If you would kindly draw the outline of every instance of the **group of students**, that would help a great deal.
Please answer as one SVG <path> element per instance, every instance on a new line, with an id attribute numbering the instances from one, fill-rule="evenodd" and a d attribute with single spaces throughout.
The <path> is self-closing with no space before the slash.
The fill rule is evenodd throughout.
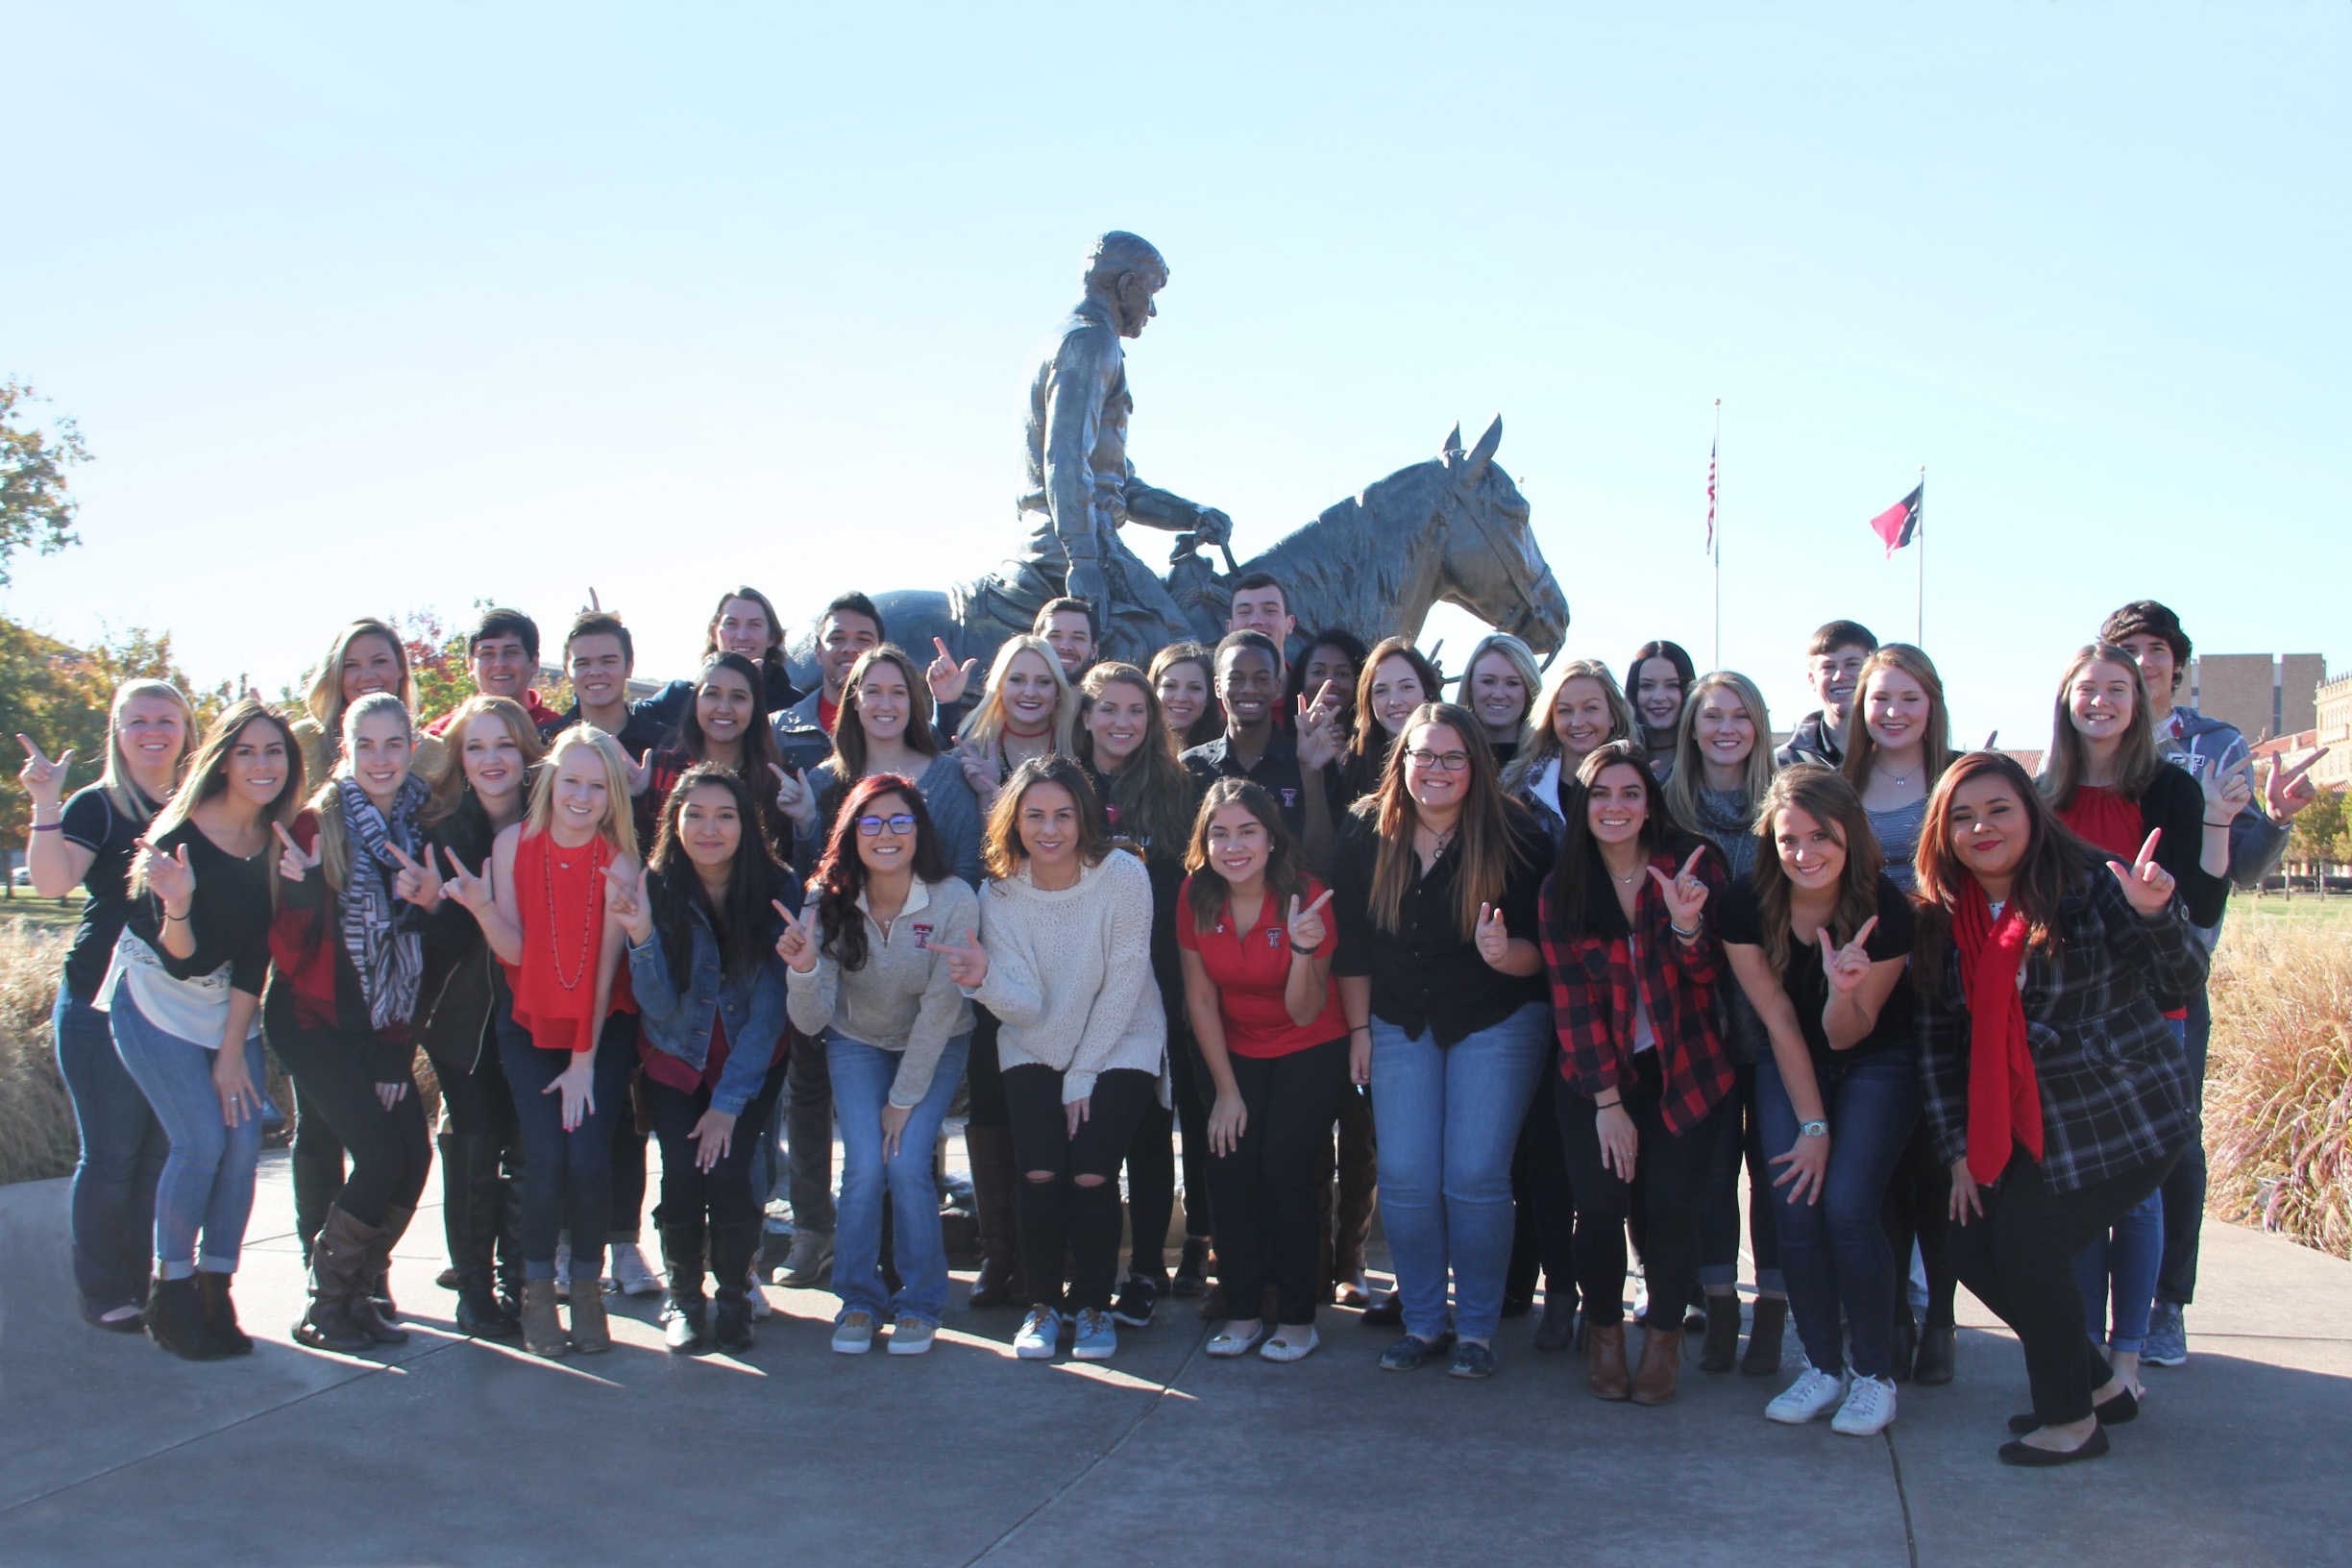
<path id="1" fill-rule="evenodd" d="M 412 1066 L 422 1045 L 440 1088 L 443 1205 L 458 1329 L 553 1357 L 610 1345 L 600 1279 L 664 1289 L 663 1335 L 678 1353 L 751 1346 L 767 1192 L 789 1189 L 796 1231 L 779 1283 L 833 1282 L 836 1352 L 929 1350 L 948 1301 L 939 1175 L 943 1123 L 961 1099 L 982 1257 L 969 1303 L 1021 1307 L 1017 1357 L 1102 1360 L 1168 1295 L 1210 1295 L 1208 1356 L 1299 1360 L 1334 1300 L 1403 1330 L 1379 1364 L 1491 1377 L 1499 1321 L 1545 1301 L 1537 1349 L 1582 1347 L 1596 1396 L 1655 1406 L 1676 1394 L 1688 1325 L 1703 1370 L 1776 1374 L 1793 1316 L 1804 1364 L 1764 1413 L 1869 1435 L 1895 1419 L 1897 1383 L 1954 1376 L 1953 1289 L 1965 1282 L 2021 1339 L 2034 1401 L 2001 1458 L 2040 1465 L 2095 1456 L 2137 1408 L 2140 1362 L 2178 1363 L 2201 1209 L 2205 971 L 2228 889 L 2266 875 L 2312 787 L 2299 767 L 2253 782 L 2242 735 L 2175 702 L 2191 643 L 2164 605 L 2125 605 L 2063 673 L 2040 776 L 1997 750 L 1953 754 L 1940 676 L 1924 651 L 1834 621 L 1809 646 L 1810 711 L 1779 750 L 1755 683 L 1647 643 L 1625 673 L 1487 636 L 1450 683 L 1408 640 L 1295 627 L 1280 582 L 1239 579 L 1227 636 L 1163 649 L 1148 670 L 1096 659 L 1093 610 L 1056 600 L 989 667 L 902 650 L 863 595 L 836 599 L 818 625 L 819 687 L 794 690 L 773 606 L 748 587 L 722 596 L 698 676 L 632 701 L 630 629 L 600 610 L 577 617 L 563 645 L 573 709 L 540 703 L 538 629 L 519 611 L 489 610 L 467 640 L 477 694 L 423 724 L 402 639 L 377 620 L 342 631 L 295 716 L 242 699 L 198 735 L 184 697 L 153 679 L 115 692 L 102 777 L 66 798 L 67 766 L 25 738 L 35 887 L 88 894 L 56 1001 L 57 1045 L 83 1139 L 73 1188 L 74 1263 L 86 1317 L 199 1360 L 249 1351 L 231 1295 L 261 1143 L 265 1042 L 294 1083 L 296 1214 L 311 1288 L 296 1339 L 345 1353 L 403 1340 L 386 1267 L 427 1185 L 434 1146 Z M 637 1247 L 649 1137 L 660 1144 L 659 1283 Z M 1756 1301 L 1741 1355 L 1739 1178 L 1746 1171 Z M 1370 1289 L 1362 1251 L 1381 1205 L 1396 1289 Z M 1629 1242 L 1647 1298 L 1637 1365 L 1625 1337 Z M 1181 1142 L 1186 1241 L 1168 1275 Z"/>

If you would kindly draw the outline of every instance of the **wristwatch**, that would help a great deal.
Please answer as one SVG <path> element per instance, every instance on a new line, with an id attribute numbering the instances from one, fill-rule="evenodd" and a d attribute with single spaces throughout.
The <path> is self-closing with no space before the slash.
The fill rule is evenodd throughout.
<path id="1" fill-rule="evenodd" d="M 1828 1123 L 1824 1119 L 1816 1119 L 1801 1123 L 1799 1130 L 1801 1137 L 1809 1138 L 1826 1138 L 1828 1134 Z"/>

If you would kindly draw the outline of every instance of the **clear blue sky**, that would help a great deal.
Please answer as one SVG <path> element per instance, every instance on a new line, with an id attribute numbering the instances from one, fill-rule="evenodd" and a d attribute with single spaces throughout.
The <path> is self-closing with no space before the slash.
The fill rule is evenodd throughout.
<path id="1" fill-rule="evenodd" d="M 78 639 L 108 624 L 170 628 L 197 676 L 290 680 L 352 615 L 510 600 L 558 627 L 593 585 L 639 628 L 642 671 L 683 674 L 717 589 L 748 578 L 798 612 L 842 587 L 919 585 L 982 569 L 1012 548 L 1020 383 L 1029 347 L 1073 299 L 1085 243 L 1110 226 L 1142 232 L 1173 263 L 1160 319 L 1131 351 L 1135 456 L 1148 478 L 1229 510 L 1250 549 L 1493 414 L 1574 615 L 1568 648 L 1616 663 L 1653 635 L 1710 655 L 1703 496 L 1712 400 L 1724 399 L 1725 663 L 1759 677 L 1783 725 L 1799 711 L 1803 638 L 1833 614 L 1910 635 L 1912 560 L 1886 561 L 1864 523 L 1928 471 L 1926 630 L 1965 737 L 2038 746 L 2063 658 L 2125 599 L 2167 599 L 2209 650 L 2315 650 L 2352 662 L 2345 627 L 2352 7 L 2326 5 L 1116 7 L 132 6 L 35 1 L 6 12 L 13 196 L 0 263 L 0 372 L 30 379 L 80 420 L 101 460 L 79 474 L 84 547 L 20 563 L 0 608 Z"/>

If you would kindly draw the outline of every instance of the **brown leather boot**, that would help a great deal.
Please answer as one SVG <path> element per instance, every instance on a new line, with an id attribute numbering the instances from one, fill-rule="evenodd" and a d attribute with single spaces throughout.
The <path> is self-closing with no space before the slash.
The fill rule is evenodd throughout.
<path id="1" fill-rule="evenodd" d="M 974 1308 L 1027 1304 L 1028 1296 L 1020 1271 L 1015 1215 L 1014 1186 L 1017 1174 L 1011 1131 L 1008 1127 L 967 1127 L 965 1135 L 970 1162 L 976 1225 L 983 1258 L 968 1298 L 968 1305 Z"/>
<path id="2" fill-rule="evenodd" d="M 380 1302 L 388 1300 L 388 1288 L 380 1283 L 387 1279 L 393 1250 L 413 1217 L 413 1209 L 386 1206 L 383 1223 L 373 1236 L 361 1278 L 368 1283 L 352 1298 L 349 1314 L 353 1323 L 379 1345 L 405 1344 L 409 1336 L 406 1331 L 385 1319 Z M 380 1298 L 376 1292 L 380 1288 L 387 1292 Z"/>
<path id="3" fill-rule="evenodd" d="M 1684 1333 L 1681 1328 L 1664 1329 L 1654 1325 L 1644 1329 L 1642 1355 L 1633 1381 L 1631 1399 L 1635 1404 L 1651 1406 L 1668 1403 L 1677 1393 Z"/>
<path id="4" fill-rule="evenodd" d="M 569 1336 L 573 1347 L 584 1355 L 608 1351 L 612 1342 L 600 1283 L 600 1262 L 594 1268 L 581 1268 L 582 1255 L 576 1249 L 574 1283 L 569 1295 Z"/>
<path id="5" fill-rule="evenodd" d="M 1625 1401 L 1630 1393 L 1631 1376 L 1627 1355 L 1624 1322 L 1603 1324 L 1587 1321 L 1585 1332 L 1590 1384 L 1595 1396 L 1607 1401 Z"/>
<path id="6" fill-rule="evenodd" d="M 551 1359 L 563 1357 L 572 1348 L 559 1320 L 553 1279 L 526 1279 L 520 1317 L 525 1346 L 532 1355 Z"/>
<path id="7" fill-rule="evenodd" d="M 355 1319 L 354 1305 L 365 1289 L 366 1271 L 377 1233 L 337 1205 L 331 1206 L 321 1230 L 310 1248 L 310 1299 L 307 1311 L 293 1332 L 297 1341 L 306 1346 L 348 1354 L 359 1353 L 373 1348 L 377 1340 Z"/>

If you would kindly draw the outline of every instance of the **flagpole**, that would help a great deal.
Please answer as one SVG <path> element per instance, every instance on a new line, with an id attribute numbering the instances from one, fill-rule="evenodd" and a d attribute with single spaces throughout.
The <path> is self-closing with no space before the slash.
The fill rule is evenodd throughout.
<path id="1" fill-rule="evenodd" d="M 1717 670 L 1724 668 L 1721 656 L 1721 553 L 1722 525 L 1720 515 L 1720 452 L 1721 398 L 1714 400 L 1714 429 L 1711 448 L 1711 475 L 1716 486 L 1715 494 L 1710 497 L 1715 524 L 1711 545 L 1713 590 L 1713 656 L 1710 667 Z"/>
<path id="2" fill-rule="evenodd" d="M 1924 465 L 1920 468 L 1919 491 L 1920 495 L 1919 516 L 1916 529 L 1918 542 L 1917 577 L 1915 592 L 1915 645 L 1923 648 L 1923 599 L 1924 551 L 1923 496 Z"/>

